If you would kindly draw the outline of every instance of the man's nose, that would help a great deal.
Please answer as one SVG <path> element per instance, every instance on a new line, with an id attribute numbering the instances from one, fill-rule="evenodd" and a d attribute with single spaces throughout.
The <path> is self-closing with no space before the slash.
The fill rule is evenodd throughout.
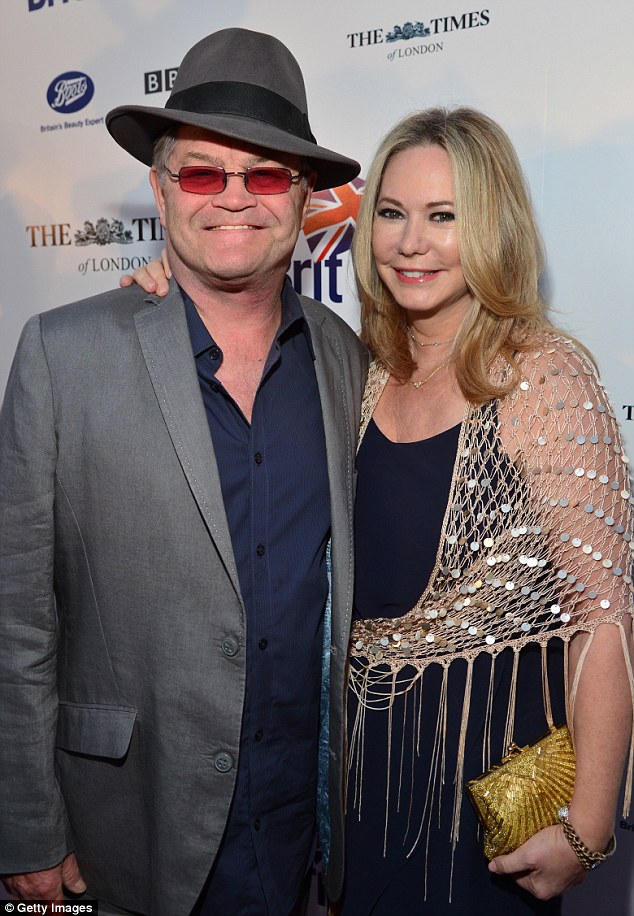
<path id="1" fill-rule="evenodd" d="M 257 204 L 257 197 L 252 192 L 248 191 L 246 184 L 246 174 L 238 171 L 226 171 L 225 187 L 220 191 L 211 196 L 215 205 L 241 208 L 247 206 L 253 206 Z"/>

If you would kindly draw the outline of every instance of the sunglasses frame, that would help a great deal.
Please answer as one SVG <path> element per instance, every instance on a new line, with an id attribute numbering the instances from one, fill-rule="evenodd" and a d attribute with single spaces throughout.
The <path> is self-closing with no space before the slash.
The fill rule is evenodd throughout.
<path id="1" fill-rule="evenodd" d="M 242 177 L 246 191 L 257 196 L 271 196 L 289 192 L 292 185 L 305 175 L 301 172 L 294 176 L 290 169 L 284 167 L 264 166 L 258 166 L 242 171 L 226 171 L 223 167 L 203 166 L 184 166 L 177 173 L 173 173 L 167 168 L 166 173 L 173 180 L 178 181 L 180 189 L 184 192 L 202 196 L 222 193 L 226 188 L 228 178 L 234 176 Z M 188 171 L 209 172 L 223 178 L 222 187 L 217 190 L 211 191 L 202 190 L 198 191 L 184 188 L 181 182 L 181 174 Z M 288 187 L 279 191 L 255 191 L 249 188 L 249 178 L 254 177 L 252 173 L 261 171 L 283 173 L 288 177 Z"/>

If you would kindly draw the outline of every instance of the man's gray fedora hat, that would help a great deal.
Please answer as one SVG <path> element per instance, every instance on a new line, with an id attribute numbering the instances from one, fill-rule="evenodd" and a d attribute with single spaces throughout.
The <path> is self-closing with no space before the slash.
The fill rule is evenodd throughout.
<path id="1" fill-rule="evenodd" d="M 310 130 L 303 77 L 297 61 L 286 47 L 274 36 L 239 28 L 229 28 L 212 33 L 192 47 L 184 57 L 165 108 L 131 105 L 114 108 L 106 117 L 107 128 L 118 144 L 146 165 L 152 165 L 154 143 L 164 132 L 177 125 L 194 125 L 226 137 L 243 141 L 275 151 L 305 156 L 317 173 L 315 191 L 348 183 L 359 174 L 360 167 L 357 162 L 318 145 Z"/>

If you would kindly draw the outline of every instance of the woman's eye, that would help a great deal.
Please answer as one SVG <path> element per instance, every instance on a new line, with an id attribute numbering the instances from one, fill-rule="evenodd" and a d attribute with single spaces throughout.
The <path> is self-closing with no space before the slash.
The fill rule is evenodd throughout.
<path id="1" fill-rule="evenodd" d="M 442 223 L 451 222 L 455 220 L 455 216 L 453 212 L 449 211 L 439 211 L 431 214 L 430 219 L 435 222 Z"/>
<path id="2" fill-rule="evenodd" d="M 396 220 L 402 218 L 401 212 L 393 208 L 382 208 L 377 211 L 377 216 L 384 219 L 391 220 Z"/>

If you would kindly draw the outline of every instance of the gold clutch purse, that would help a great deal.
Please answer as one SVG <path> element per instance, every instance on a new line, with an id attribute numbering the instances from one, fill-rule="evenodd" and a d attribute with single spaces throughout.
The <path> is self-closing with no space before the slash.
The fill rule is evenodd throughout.
<path id="1" fill-rule="evenodd" d="M 512 745 L 508 755 L 498 764 L 466 784 L 466 791 L 475 808 L 484 831 L 484 852 L 488 860 L 512 852 L 538 831 L 548 826 L 558 823 L 558 810 L 569 804 L 573 795 L 575 776 L 575 758 L 570 733 L 566 726 L 552 727 L 550 732 L 534 744 L 522 748 Z"/>

